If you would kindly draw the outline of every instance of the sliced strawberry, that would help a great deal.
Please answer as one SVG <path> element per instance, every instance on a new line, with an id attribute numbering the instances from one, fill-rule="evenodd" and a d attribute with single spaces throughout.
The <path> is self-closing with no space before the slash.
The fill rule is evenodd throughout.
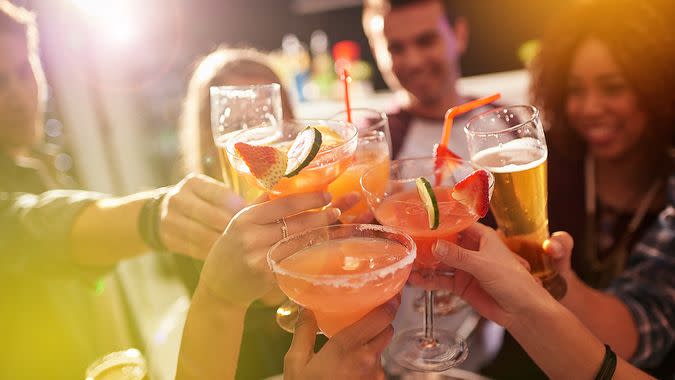
<path id="1" fill-rule="evenodd" d="M 467 207 L 472 212 L 476 215 L 482 218 L 487 214 L 489 206 L 489 176 L 488 172 L 480 168 L 456 184 L 453 189 L 452 196 L 453 198 Z"/>
<path id="2" fill-rule="evenodd" d="M 435 176 L 436 186 L 440 186 L 442 182 L 443 178 L 443 172 L 442 167 L 453 162 L 452 160 L 444 160 L 445 158 L 458 159 L 462 158 L 456 154 L 449 149 L 445 146 L 440 144 L 434 144 L 433 155 L 435 159 L 435 168 L 436 174 Z M 453 167 L 449 167 L 450 171 L 452 171 Z M 455 166 L 459 166 L 458 162 Z"/>
<path id="3" fill-rule="evenodd" d="M 287 164 L 287 157 L 285 153 L 271 146 L 257 146 L 241 142 L 237 142 L 234 146 L 237 153 L 247 166 L 252 174 L 265 189 L 272 189 L 276 185 L 286 172 Z"/>

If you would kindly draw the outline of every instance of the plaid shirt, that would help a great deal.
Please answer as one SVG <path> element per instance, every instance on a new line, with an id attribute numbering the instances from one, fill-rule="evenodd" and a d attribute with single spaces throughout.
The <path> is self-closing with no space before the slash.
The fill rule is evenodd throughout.
<path id="1" fill-rule="evenodd" d="M 672 349 L 675 339 L 675 175 L 671 175 L 669 182 L 669 195 L 671 203 L 659 216 L 658 220 L 651 228 L 641 241 L 636 244 L 630 257 L 625 272 L 611 283 L 607 291 L 622 300 L 629 309 L 638 327 L 639 341 L 637 349 L 631 361 L 634 365 L 644 368 L 653 368 L 659 366 Z"/>

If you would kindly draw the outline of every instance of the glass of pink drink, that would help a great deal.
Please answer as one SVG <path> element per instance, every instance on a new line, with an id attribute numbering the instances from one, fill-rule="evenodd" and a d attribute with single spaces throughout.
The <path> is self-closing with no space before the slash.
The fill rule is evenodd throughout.
<path id="1" fill-rule="evenodd" d="M 417 246 L 417 257 L 414 263 L 414 270 L 427 277 L 438 275 L 452 275 L 452 269 L 439 266 L 440 262 L 433 256 L 433 248 L 438 240 L 456 241 L 460 232 L 477 221 L 480 217 L 468 207 L 453 198 L 453 189 L 456 184 L 480 168 L 470 162 L 451 158 L 430 158 L 396 160 L 387 165 L 377 165 L 365 173 L 361 179 L 361 183 L 368 202 L 376 218 L 381 224 L 403 230 L 413 238 Z M 400 366 L 419 371 L 442 371 L 458 365 L 465 360 L 468 354 L 468 347 L 463 339 L 446 330 L 433 327 L 434 289 L 425 289 L 424 328 L 404 331 L 396 336 L 389 348 L 389 354 Z M 432 184 L 439 211 L 439 224 L 437 229 L 430 229 L 427 211 L 418 193 L 415 182 L 418 177 L 424 177 Z M 489 176 L 489 188 L 492 189 L 494 178 Z M 441 165 L 435 165 L 439 160 L 443 161 Z"/>
<path id="2" fill-rule="evenodd" d="M 400 292 L 408 278 L 416 255 L 416 247 L 412 239 L 398 230 L 382 226 L 363 224 L 337 225 L 316 228 L 285 238 L 273 246 L 268 253 L 268 262 L 282 291 L 294 302 L 312 311 L 322 332 L 330 337 L 363 317 L 376 307 L 386 302 Z"/>

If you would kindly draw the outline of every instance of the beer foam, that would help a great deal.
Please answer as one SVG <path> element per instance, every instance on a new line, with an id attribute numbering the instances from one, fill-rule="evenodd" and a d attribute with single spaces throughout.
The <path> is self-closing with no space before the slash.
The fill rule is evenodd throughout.
<path id="1" fill-rule="evenodd" d="M 479 152 L 472 157 L 472 161 L 494 173 L 510 173 L 528 170 L 536 167 L 546 161 L 547 157 L 547 148 L 536 139 L 530 138 L 522 138 L 507 142 L 496 147 L 492 147 Z"/>

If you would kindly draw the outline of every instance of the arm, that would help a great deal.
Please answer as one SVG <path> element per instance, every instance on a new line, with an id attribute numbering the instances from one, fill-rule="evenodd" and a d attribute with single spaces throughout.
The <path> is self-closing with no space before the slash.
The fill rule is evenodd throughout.
<path id="1" fill-rule="evenodd" d="M 246 307 L 236 306 L 223 301 L 203 287 L 198 287 L 192 300 L 184 329 L 184 333 L 181 343 L 176 379 L 235 379 L 236 367 L 244 326 Z"/>
<path id="2" fill-rule="evenodd" d="M 464 299 L 482 315 L 505 327 L 517 340 L 544 372 L 553 379 L 592 379 L 599 369 L 604 355 L 604 345 L 576 317 L 553 299 L 530 274 L 528 270 L 504 244 L 493 229 L 480 225 L 476 225 L 466 230 L 460 246 L 445 242 L 437 244 L 435 255 L 444 263 L 457 269 L 454 277 L 437 280 L 436 286 L 450 289 Z M 619 357 L 613 379 L 649 379 L 648 375 L 631 366 Z M 411 281 L 424 284 L 425 279 L 411 276 Z M 553 241 L 559 240 L 554 236 Z"/>
<path id="3" fill-rule="evenodd" d="M 247 207 L 234 217 L 224 233 L 218 239 L 207 257 L 186 323 L 181 344 L 176 379 L 182 380 L 203 379 L 234 379 L 243 329 L 245 311 L 251 303 L 269 292 L 275 286 L 266 261 L 267 250 L 281 238 L 282 234 L 278 220 L 284 218 L 287 224 L 289 235 L 312 228 L 334 223 L 340 214 L 336 208 L 321 209 L 330 203 L 330 195 L 321 193 L 297 194 Z"/>
<path id="4" fill-rule="evenodd" d="M 603 291 L 593 289 L 582 283 L 570 268 L 569 261 L 573 240 L 565 233 L 554 233 L 559 242 L 555 244 L 550 244 L 547 250 L 554 258 L 561 273 L 568 282 L 568 292 L 562 303 L 571 311 L 598 337 L 612 346 L 621 357 L 631 360 L 633 364 L 646 367 L 657 367 L 672 347 L 675 340 L 673 321 L 675 320 L 675 267 L 675 212 L 672 206 L 667 208 L 661 213 L 657 222 L 636 246 L 631 254 L 626 270 Z M 606 318 L 609 314 L 613 318 Z"/>

